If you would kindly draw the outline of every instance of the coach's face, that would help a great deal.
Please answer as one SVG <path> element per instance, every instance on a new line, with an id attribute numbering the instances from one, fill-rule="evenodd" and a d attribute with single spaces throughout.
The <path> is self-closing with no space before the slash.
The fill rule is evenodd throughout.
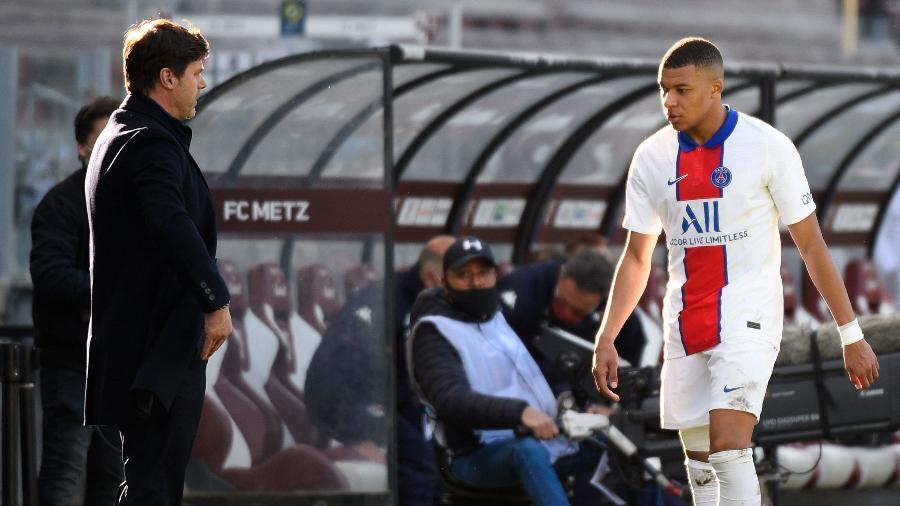
<path id="1" fill-rule="evenodd" d="M 668 121 L 676 131 L 681 131 L 691 134 L 721 105 L 721 94 L 724 84 L 722 77 L 711 69 L 698 68 L 695 64 L 678 68 L 661 68 L 658 77 L 661 99 L 664 112 Z"/>
<path id="2" fill-rule="evenodd" d="M 182 76 L 176 79 L 175 85 L 173 89 L 175 110 L 178 119 L 185 120 L 191 119 L 195 116 L 197 103 L 200 93 L 206 86 L 206 82 L 202 75 L 204 68 L 203 60 L 197 60 L 190 63 L 186 68 Z"/>

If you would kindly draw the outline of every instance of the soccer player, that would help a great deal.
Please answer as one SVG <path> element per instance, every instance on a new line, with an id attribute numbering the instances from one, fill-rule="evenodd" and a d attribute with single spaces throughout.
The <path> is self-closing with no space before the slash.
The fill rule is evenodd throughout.
<path id="1" fill-rule="evenodd" d="M 720 102 L 724 85 L 723 60 L 715 44 L 700 38 L 684 38 L 673 45 L 662 58 L 658 74 L 661 102 L 669 124 L 644 141 L 637 149 L 628 173 L 624 227 L 630 232 L 616 271 L 611 294 L 595 343 L 593 371 L 598 391 L 616 401 L 618 357 L 613 342 L 644 291 L 657 238 L 664 229 L 669 253 L 669 281 L 664 306 L 665 359 L 662 371 L 661 414 L 663 428 L 679 430 L 695 505 L 760 505 L 761 497 L 750 446 L 752 432 L 760 414 L 765 391 L 780 345 L 784 309 L 780 275 L 781 249 L 778 218 L 786 224 L 811 277 L 840 328 L 846 372 L 857 389 L 868 388 L 878 376 L 878 363 L 857 322 L 845 288 L 822 238 L 813 202 L 798 152 L 788 138 L 768 124 L 734 110 Z"/>

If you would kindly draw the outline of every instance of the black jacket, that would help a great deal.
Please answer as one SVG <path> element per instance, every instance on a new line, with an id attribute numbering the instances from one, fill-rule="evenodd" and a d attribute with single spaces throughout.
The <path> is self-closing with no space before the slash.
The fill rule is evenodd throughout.
<path id="1" fill-rule="evenodd" d="M 41 351 L 41 359 L 44 366 L 61 367 L 84 371 L 86 363 L 86 342 L 90 312 L 90 284 L 88 251 L 89 231 L 84 192 L 85 169 L 80 169 L 53 187 L 44 197 L 34 211 L 31 227 L 32 245 L 30 256 L 30 268 L 34 291 L 32 310 L 37 344 Z"/>
<path id="2" fill-rule="evenodd" d="M 204 314 L 224 307 L 230 296 L 215 264 L 216 227 L 213 203 L 203 175 L 188 151 L 191 137 L 190 129 L 164 111 L 156 102 L 142 95 L 129 95 L 112 117 L 96 143 L 85 186 L 91 228 L 92 306 L 85 411 L 86 424 L 114 424 L 123 422 L 132 389 L 150 390 L 167 410 L 193 361 L 198 360 L 203 341 Z"/>
<path id="3" fill-rule="evenodd" d="M 385 354 L 385 315 L 384 306 L 385 282 L 381 278 L 355 292 L 335 316 L 331 318 L 308 367 L 304 387 L 306 405 L 310 417 L 322 433 L 344 444 L 356 444 L 363 441 L 385 442 L 385 414 L 389 410 L 385 397 L 388 377 Z"/>
<path id="4" fill-rule="evenodd" d="M 412 356 L 412 380 L 417 383 L 425 398 L 434 409 L 436 417 L 443 423 L 448 448 L 454 455 L 463 455 L 477 448 L 481 444 L 473 429 L 512 429 L 521 423 L 521 416 L 527 405 L 525 400 L 481 394 L 471 389 L 460 356 L 452 345 L 431 322 L 414 323 L 424 316 L 437 315 L 468 322 L 475 322 L 470 317 L 454 308 L 446 299 L 440 287 L 421 292 L 413 308 L 411 318 L 415 331 L 409 336 Z"/>

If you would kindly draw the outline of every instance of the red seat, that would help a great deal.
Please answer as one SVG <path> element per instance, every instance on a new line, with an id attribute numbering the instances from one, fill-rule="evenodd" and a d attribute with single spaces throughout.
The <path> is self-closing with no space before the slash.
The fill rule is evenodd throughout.
<path id="1" fill-rule="evenodd" d="M 811 279 L 808 273 L 804 269 L 802 298 L 803 302 L 803 308 L 814 318 L 819 321 L 827 321 L 833 319 L 828 308 Z"/>
<path id="2" fill-rule="evenodd" d="M 233 435 L 232 425 L 227 412 L 211 398 L 205 399 L 198 432 L 194 444 L 192 456 L 204 462 L 209 470 L 222 478 L 240 491 L 334 491 L 347 490 L 349 487 L 347 479 L 335 463 L 321 452 L 307 445 L 297 445 L 281 450 L 265 461 L 251 466 L 224 468 L 230 445 Z"/>
<path id="3" fill-rule="evenodd" d="M 333 277 L 326 266 L 319 264 L 315 264 L 298 269 L 296 278 L 297 282 L 297 313 L 302 318 L 312 327 L 321 334 L 325 330 L 327 322 L 340 308 Z"/>
<path id="4" fill-rule="evenodd" d="M 793 323 L 795 319 L 797 310 L 799 306 L 799 300 L 793 274 L 786 266 L 781 266 L 781 275 L 783 288 L 784 310 L 784 317 L 785 323 Z"/>
<path id="5" fill-rule="evenodd" d="M 344 276 L 345 299 L 349 299 L 352 293 L 365 286 L 376 279 L 378 274 L 376 269 L 371 263 L 360 263 L 346 270 Z"/>
<path id="6" fill-rule="evenodd" d="M 666 292 L 666 285 L 668 277 L 665 269 L 656 264 L 652 264 L 648 278 L 647 285 L 639 301 L 639 305 L 643 311 L 661 325 L 662 323 L 662 312 L 663 302 Z"/>
<path id="7" fill-rule="evenodd" d="M 192 456 L 204 462 L 210 471 L 218 475 L 223 471 L 226 460 L 231 449 L 232 441 L 234 435 L 227 411 L 219 404 L 207 396 L 204 401 L 196 437 L 192 449 Z"/>
<path id="8" fill-rule="evenodd" d="M 290 304 L 287 280 L 281 268 L 272 263 L 264 263 L 253 267 L 248 274 L 250 301 L 250 311 L 253 315 L 255 332 L 266 349 L 259 352 L 266 354 L 266 358 L 255 376 L 257 380 L 264 379 L 264 390 L 289 430 L 294 441 L 298 443 L 310 443 L 317 440 L 316 430 L 309 421 L 301 388 L 289 379 L 296 366 L 294 351 L 294 341 L 290 327 Z M 267 363 L 270 370 L 264 370 Z"/>
<path id="9" fill-rule="evenodd" d="M 247 384 L 244 373 L 250 369 L 250 358 L 244 322 L 248 307 L 246 293 L 243 282 L 237 268 L 233 263 L 221 260 L 217 263 L 231 295 L 230 307 L 234 331 L 225 350 L 220 375 L 213 386 L 223 405 L 244 435 L 251 454 L 251 462 L 255 464 L 261 462 L 282 448 L 283 436 L 283 423 L 271 402 Z"/>
<path id="10" fill-rule="evenodd" d="M 297 490 L 320 491 L 346 490 L 348 486 L 346 478 L 330 460 L 318 450 L 306 445 L 296 445 L 280 452 L 264 463 L 249 469 L 228 469 L 221 473 L 223 477 L 241 491 L 284 491 Z"/>
<path id="11" fill-rule="evenodd" d="M 878 275 L 874 265 L 869 259 L 861 258 L 849 262 L 845 267 L 844 278 L 847 289 L 854 311 L 858 314 L 878 314 L 882 312 L 882 305 L 886 303 L 886 291 L 883 284 Z"/>

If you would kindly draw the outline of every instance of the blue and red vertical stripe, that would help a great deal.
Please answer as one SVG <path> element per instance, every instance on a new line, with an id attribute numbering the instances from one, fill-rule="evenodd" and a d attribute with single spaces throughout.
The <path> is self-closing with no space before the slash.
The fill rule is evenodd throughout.
<path id="1" fill-rule="evenodd" d="M 686 280 L 682 288 L 683 309 L 679 315 L 679 327 L 683 346 L 688 355 L 709 349 L 721 342 L 721 291 L 728 282 L 726 245 L 685 247 L 684 264 Z M 676 165 L 676 177 L 682 178 L 677 182 L 676 195 L 677 201 L 685 201 L 722 198 L 724 190 L 712 184 L 711 172 L 722 164 L 724 153 L 724 141 L 710 147 L 711 142 L 704 146 L 680 147 Z"/>

